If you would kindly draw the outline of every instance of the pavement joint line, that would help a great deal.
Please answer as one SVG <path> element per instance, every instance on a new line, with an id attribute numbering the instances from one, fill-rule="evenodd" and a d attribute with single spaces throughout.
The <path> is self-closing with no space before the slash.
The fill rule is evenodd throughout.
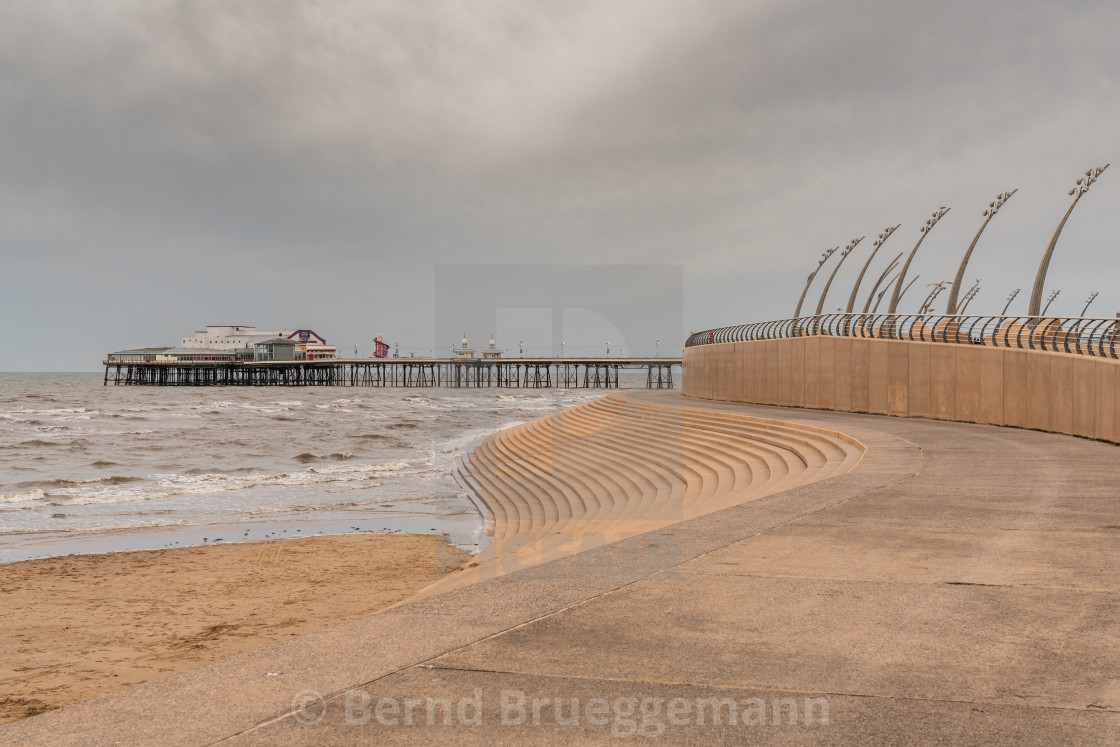
<path id="1" fill-rule="evenodd" d="M 438 671 L 507 675 L 544 679 L 576 680 L 592 682 L 603 682 L 672 687 L 693 687 L 717 690 L 781 692 L 802 695 L 816 695 L 902 701 L 943 703 L 1081 712 L 1120 713 L 1120 709 L 1115 709 L 1093 704 L 1081 707 L 1038 704 L 1006 703 L 995 701 L 929 697 L 822 690 L 809 690 L 764 684 L 728 684 L 682 681 L 672 681 L 588 676 L 575 674 L 555 674 L 509 670 L 446 666 L 433 666 L 431 671 Z M 1019 698 L 1027 697 L 1018 693 L 1007 694 Z"/>
<path id="2" fill-rule="evenodd" d="M 859 523 L 860 528 L 952 533 L 961 531 L 984 532 L 1034 532 L 1050 534 L 1082 534 L 1111 536 L 1120 539 L 1120 532 L 1115 529 L 1108 529 L 1104 531 L 1100 529 L 1056 528 L 1032 527 L 993 527 L 978 529 L 974 526 L 962 524 L 948 524 L 933 526 L 903 526 L 888 524 L 870 524 Z M 847 529 L 857 525 L 843 523 L 823 522 L 799 524 L 804 527 Z"/>
<path id="3" fill-rule="evenodd" d="M 720 577 L 803 580 L 829 582 L 845 584 L 864 584 L 933 587 L 942 586 L 970 586 L 990 588 L 1051 590 L 1056 591 L 1081 591 L 1089 593 L 1108 594 L 1120 593 L 1120 588 L 1016 584 L 993 583 L 962 581 L 918 581 L 883 579 L 869 579 L 789 574 L 781 574 L 723 572 L 716 574 Z"/>

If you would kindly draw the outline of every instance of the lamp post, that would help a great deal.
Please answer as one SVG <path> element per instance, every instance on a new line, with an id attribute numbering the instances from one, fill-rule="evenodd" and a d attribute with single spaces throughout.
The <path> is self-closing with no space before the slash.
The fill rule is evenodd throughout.
<path id="1" fill-rule="evenodd" d="M 1045 315 L 1053 301 L 1057 298 L 1061 291 L 1060 289 L 1055 289 L 1050 295 L 1047 300 L 1047 303 L 1038 316 L 1045 316 Z"/>
<path id="2" fill-rule="evenodd" d="M 963 316 L 969 304 L 979 293 L 981 280 L 977 279 L 972 287 L 964 296 L 960 307 L 957 312 L 957 314 Z"/>
<path id="3" fill-rule="evenodd" d="M 949 212 L 950 208 L 941 205 L 937 211 L 933 212 L 931 216 L 920 230 L 921 236 L 906 260 L 895 284 L 887 314 L 895 314 L 902 295 L 903 284 L 910 265 L 922 243 L 939 220 Z"/>
<path id="4" fill-rule="evenodd" d="M 841 253 L 841 257 L 831 274 L 823 290 L 816 309 L 815 316 L 819 317 L 822 313 L 825 300 L 831 285 L 837 273 L 847 257 L 865 237 L 860 237 L 852 240 L 844 249 Z"/>
<path id="5" fill-rule="evenodd" d="M 1099 292 L 1095 291 L 1090 294 L 1080 315 L 1083 319 L 1090 305 L 1092 304 L 1099 294 Z"/>
<path id="6" fill-rule="evenodd" d="M 916 275 L 906 286 L 899 295 L 899 301 L 904 297 L 906 293 L 920 277 L 920 275 Z M 880 294 L 872 312 L 873 314 L 877 312 L 878 307 L 890 286 L 889 284 Z M 893 281 L 901 275 L 901 271 L 890 279 Z"/>
<path id="7" fill-rule="evenodd" d="M 606 347 L 606 356 L 609 357 L 610 355 L 610 343 L 609 341 L 605 343 Z"/>
<path id="8" fill-rule="evenodd" d="M 944 289 L 948 282 L 949 281 L 943 281 L 942 282 L 928 284 L 933 287 L 933 289 L 922 304 L 919 310 L 919 314 L 925 314 L 929 312 L 933 302 Z"/>
<path id="9" fill-rule="evenodd" d="M 886 285 L 876 298 L 875 304 L 871 311 L 872 315 L 876 314 L 879 306 L 881 303 L 891 283 L 892 283 L 898 278 L 898 273 L 891 276 Z"/>
<path id="10" fill-rule="evenodd" d="M 920 275 L 916 275 L 907 285 L 903 290 L 899 297 L 899 302 L 905 296 L 907 292 L 917 281 L 920 277 Z"/>
<path id="11" fill-rule="evenodd" d="M 881 274 L 868 296 L 862 311 L 863 314 L 867 314 L 871 306 L 871 302 L 875 297 L 876 292 L 886 279 L 891 272 L 897 267 L 899 260 L 903 254 L 901 251 L 884 270 Z"/>
<path id="12" fill-rule="evenodd" d="M 1074 188 L 1068 193 L 1075 197 L 1054 232 L 1041 260 L 1035 279 L 1027 315 L 1034 317 L 1040 316 L 1040 306 L 1047 273 L 1058 239 L 1069 217 L 1083 195 L 1087 192 L 1089 188 L 1110 165 L 1106 163 L 1104 166 L 1086 171 L 1084 177 L 1079 178 Z"/>
<path id="13" fill-rule="evenodd" d="M 902 225 L 898 224 L 887 228 L 880 234 L 873 244 L 873 250 L 861 270 L 854 284 L 845 310 L 845 314 L 852 314 L 859 289 L 866 273 L 871 263 L 874 259 L 881 247 L 892 234 Z"/>
<path id="14" fill-rule="evenodd" d="M 561 358 L 565 357 L 564 356 L 564 353 L 565 343 L 563 340 L 561 343 Z"/>
<path id="15" fill-rule="evenodd" d="M 823 265 L 833 253 L 839 250 L 839 247 L 834 247 L 823 252 L 818 262 L 817 268 L 809 275 L 806 284 L 800 297 L 795 311 L 794 318 L 799 318 L 802 306 L 809 288 L 813 280 L 820 270 Z"/>
<path id="16" fill-rule="evenodd" d="M 1092 291 L 1088 297 L 1078 320 L 1073 326 L 1069 333 L 1070 337 L 1079 342 L 1080 340 L 1080 329 L 1088 309 L 1099 294 L 1097 291 Z"/>
<path id="17" fill-rule="evenodd" d="M 1006 316 L 1009 306 L 1021 291 L 1021 288 L 1017 288 L 1009 294 L 1006 302 L 1002 312 L 1001 313 L 1000 317 Z"/>
<path id="18" fill-rule="evenodd" d="M 519 340 L 519 358 L 523 358 L 524 356 L 524 347 L 523 349 L 524 340 Z"/>
<path id="19" fill-rule="evenodd" d="M 946 310 L 946 315 L 955 315 L 957 312 L 958 294 L 968 262 L 984 230 L 1000 209 L 1018 190 L 1014 189 L 1009 192 L 1000 193 L 984 212 L 985 219 L 973 239 L 959 265 L 947 303 Z"/>
<path id="20" fill-rule="evenodd" d="M 660 356 L 659 355 L 659 351 L 660 339 L 655 339 L 655 358 Z"/>

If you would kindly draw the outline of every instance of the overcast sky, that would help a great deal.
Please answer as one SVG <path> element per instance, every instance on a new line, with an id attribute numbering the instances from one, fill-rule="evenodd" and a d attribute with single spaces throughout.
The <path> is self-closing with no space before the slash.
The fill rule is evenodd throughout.
<path id="1" fill-rule="evenodd" d="M 0 6 L 0 313 L 9 331 L 0 370 L 95 370 L 108 350 L 174 342 L 205 324 L 311 327 L 342 347 L 365 346 L 378 331 L 403 348 L 445 347 L 459 325 L 479 342 L 497 331 L 501 347 L 528 333 L 498 298 L 496 318 L 436 319 L 437 268 L 456 265 L 505 266 L 516 283 L 518 265 L 678 266 L 684 292 L 617 273 L 608 287 L 623 303 L 651 309 L 649 325 L 625 329 L 626 345 L 647 346 L 711 326 L 789 316 L 819 252 L 867 233 L 869 238 L 839 274 L 827 307 L 842 304 L 873 237 L 888 224 L 903 223 L 880 260 L 911 248 L 928 213 L 943 204 L 953 209 L 926 241 L 912 269 L 924 282 L 951 278 L 989 200 L 1007 188 L 1020 190 L 987 230 L 966 278 L 984 281 L 972 311 L 997 313 L 1011 289 L 1024 288 L 1015 309 L 1024 314 L 1038 259 L 1070 199 L 1066 192 L 1087 168 L 1120 159 L 1120 4 L 1113 0 L 847 0 L 638 0 L 315 2 L 284 0 L 5 0 Z M 1063 289 L 1053 311 L 1075 314 L 1090 291 L 1099 290 L 1096 315 L 1120 311 L 1120 162 L 1082 199 L 1060 243 L 1047 286 Z M 600 346 L 612 320 L 602 329 L 572 321 L 561 333 L 568 346 Z M 579 272 L 561 272 L 541 296 L 553 300 Z M 555 319 L 538 311 L 544 330 L 534 344 L 554 344 Z"/>

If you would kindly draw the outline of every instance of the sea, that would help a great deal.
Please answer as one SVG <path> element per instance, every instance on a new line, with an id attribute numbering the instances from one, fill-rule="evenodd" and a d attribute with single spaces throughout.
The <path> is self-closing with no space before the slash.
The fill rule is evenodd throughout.
<path id="1" fill-rule="evenodd" d="M 315 387 L 168 387 L 104 386 L 100 373 L 0 373 L 0 563 L 65 554 L 136 550 L 324 534 L 363 532 L 444 534 L 454 544 L 474 552 L 484 541 L 482 519 L 454 475 L 459 451 L 489 434 L 605 394 L 602 390 Z M 644 385 L 644 375 L 628 385 Z"/>

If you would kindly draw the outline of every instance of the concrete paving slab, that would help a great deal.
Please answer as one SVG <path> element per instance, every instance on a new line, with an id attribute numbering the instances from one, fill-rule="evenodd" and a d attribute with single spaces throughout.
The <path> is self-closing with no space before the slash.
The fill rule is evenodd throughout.
<path id="1" fill-rule="evenodd" d="M 743 543 L 721 549 L 681 568 L 684 575 L 751 575 L 845 581 L 885 581 L 915 583 L 945 583 L 1080 589 L 1113 592 L 1120 591 L 1120 532 L 1107 533 L 947 528 L 930 529 L 873 525 L 826 525 L 827 514 L 818 514 L 784 526 Z"/>
<path id="2" fill-rule="evenodd" d="M 434 667 L 485 669 L 577 678 L 605 676 L 636 681 L 682 682 L 922 699 L 1120 710 L 1120 650 L 1109 650 L 1120 605 L 1114 594 L 1086 594 L 1065 590 L 776 578 L 687 575 L 683 582 L 643 582 L 492 639 L 433 660 Z M 641 637 L 630 634 L 640 626 Z"/>

